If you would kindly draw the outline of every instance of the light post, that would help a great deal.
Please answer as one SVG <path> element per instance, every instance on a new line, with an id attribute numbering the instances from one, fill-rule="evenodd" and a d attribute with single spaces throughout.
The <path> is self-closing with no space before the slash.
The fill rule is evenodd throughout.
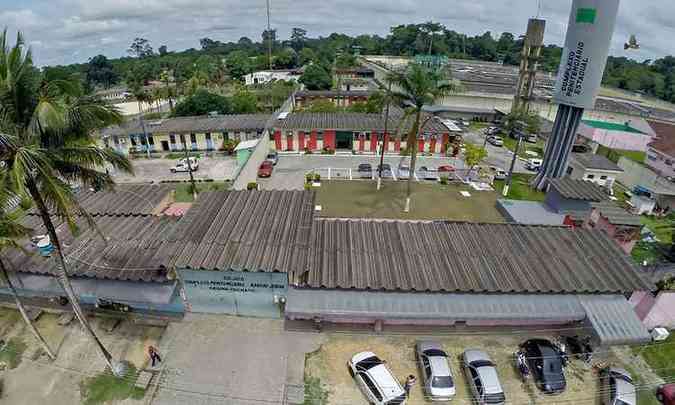
<path id="1" fill-rule="evenodd" d="M 518 156 L 519 151 L 522 143 L 524 123 L 519 121 L 514 124 L 513 132 L 516 134 L 518 140 L 513 156 L 507 178 L 505 182 L 504 187 L 502 191 L 502 196 L 507 197 L 512 183 L 513 173 Z"/>

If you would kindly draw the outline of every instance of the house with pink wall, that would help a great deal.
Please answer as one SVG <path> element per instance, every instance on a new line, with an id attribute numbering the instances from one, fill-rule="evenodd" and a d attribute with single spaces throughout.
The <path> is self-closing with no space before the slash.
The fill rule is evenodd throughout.
<path id="1" fill-rule="evenodd" d="M 630 121 L 622 124 L 603 121 L 588 120 L 584 120 L 578 131 L 579 135 L 593 142 L 611 149 L 638 151 L 646 151 L 649 143 L 653 140 L 654 136 L 653 132 L 648 125 Z"/>
<path id="2" fill-rule="evenodd" d="M 661 291 L 655 297 L 651 292 L 641 291 L 633 293 L 629 301 L 633 306 L 638 318 L 642 320 L 643 324 L 649 329 L 657 327 L 665 327 L 669 329 L 675 329 L 675 291 Z"/>
<path id="3" fill-rule="evenodd" d="M 640 238 L 642 226 L 639 216 L 632 214 L 621 207 L 610 201 L 591 204 L 592 208 L 591 213 L 584 227 L 591 229 L 597 229 L 605 232 L 611 238 L 616 241 L 621 248 L 626 254 L 630 254 L 635 245 Z"/>

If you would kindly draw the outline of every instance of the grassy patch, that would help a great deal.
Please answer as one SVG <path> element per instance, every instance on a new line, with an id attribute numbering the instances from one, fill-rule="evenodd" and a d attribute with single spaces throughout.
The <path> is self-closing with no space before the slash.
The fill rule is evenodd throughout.
<path id="1" fill-rule="evenodd" d="M 304 395 L 305 395 L 304 405 L 324 405 L 328 404 L 329 391 L 325 389 L 320 379 L 316 377 L 306 376 L 305 379 Z"/>
<path id="2" fill-rule="evenodd" d="M 27 348 L 27 345 L 21 338 L 15 337 L 8 340 L 0 352 L 0 362 L 6 363 L 9 369 L 13 369 L 17 367 L 21 362 L 23 354 Z"/>
<path id="3" fill-rule="evenodd" d="M 180 159 L 185 158 L 185 153 L 183 152 L 171 152 L 173 153 L 169 153 L 164 157 L 167 159 Z M 201 158 L 201 154 L 197 153 L 188 153 L 188 156 L 197 158 Z"/>
<path id="4" fill-rule="evenodd" d="M 128 371 L 126 377 L 122 378 L 118 378 L 109 373 L 102 373 L 94 377 L 89 378 L 83 381 L 81 385 L 81 394 L 85 405 L 103 404 L 115 400 L 123 400 L 128 398 L 137 399 L 142 399 L 145 393 L 145 390 L 134 386 L 137 376 L 136 368 L 132 364 L 128 364 Z"/>
<path id="5" fill-rule="evenodd" d="M 624 365 L 624 367 L 628 372 L 631 376 L 636 386 L 640 387 L 637 392 L 637 398 L 638 400 L 637 405 L 660 405 L 654 393 L 654 389 L 650 382 L 645 380 L 640 373 L 637 372 L 634 368 L 629 365 Z"/>
<path id="6" fill-rule="evenodd" d="M 190 188 L 191 185 L 188 181 L 187 183 L 181 183 L 176 186 L 175 193 L 175 202 L 192 202 L 194 201 Z M 223 182 L 199 182 L 195 184 L 198 193 L 208 191 L 221 191 L 229 189 L 229 183 Z"/>
<path id="7" fill-rule="evenodd" d="M 533 177 L 532 175 L 522 174 L 514 174 L 512 183 L 509 192 L 508 199 L 530 201 L 537 201 L 544 202 L 546 194 L 531 188 L 529 184 Z M 494 185 L 497 192 L 501 195 L 505 182 L 501 180 L 497 180 Z"/>
<path id="8" fill-rule="evenodd" d="M 641 223 L 646 226 L 654 233 L 661 243 L 666 244 L 670 244 L 672 241 L 672 233 L 669 227 L 671 221 L 667 218 L 651 217 L 643 215 L 641 218 Z"/>
<path id="9" fill-rule="evenodd" d="M 662 249 L 658 243 L 651 243 L 643 242 L 639 241 L 635 246 L 631 252 L 631 256 L 634 262 L 641 266 L 645 262 L 648 264 L 653 264 L 662 262 L 666 259 Z"/>
<path id="10" fill-rule="evenodd" d="M 537 153 L 539 157 L 543 157 L 545 143 L 541 140 L 538 140 L 537 143 L 530 143 L 523 141 L 521 145 L 519 156 L 525 158 L 529 157 L 525 153 L 525 151 L 529 151 Z M 503 139 L 504 143 L 504 147 L 510 150 L 510 151 L 515 152 L 516 147 L 518 141 L 508 136 L 504 136 Z"/>
<path id="11" fill-rule="evenodd" d="M 468 128 L 471 131 L 478 131 L 488 127 L 492 125 L 490 123 L 480 122 L 471 122 Z"/>
<path id="12" fill-rule="evenodd" d="M 640 346 L 633 348 L 633 352 L 637 355 L 641 355 L 643 359 L 647 362 L 654 372 L 667 381 L 672 381 L 675 377 L 675 336 L 671 335 L 665 342 L 661 342 L 650 346 Z"/>
<path id="13" fill-rule="evenodd" d="M 615 149 L 611 149 L 604 146 L 600 145 L 597 150 L 597 154 L 607 157 L 610 160 L 615 163 L 619 163 L 618 162 L 622 156 L 630 160 L 640 164 L 644 164 L 646 153 L 647 152 L 626 150 Z"/>
<path id="14" fill-rule="evenodd" d="M 321 215 L 325 217 L 338 217 L 429 220 L 438 219 L 478 222 L 504 222 L 503 218 L 496 208 L 497 193 L 491 192 L 481 192 L 475 191 L 464 185 L 451 184 L 447 185 L 414 183 L 411 201 L 411 210 L 408 214 L 403 212 L 406 196 L 406 181 L 384 181 L 381 190 L 377 191 L 375 182 L 367 181 L 331 181 L 323 183 L 317 190 L 317 204 L 323 205 Z M 459 191 L 468 191 L 472 197 L 463 197 Z"/>

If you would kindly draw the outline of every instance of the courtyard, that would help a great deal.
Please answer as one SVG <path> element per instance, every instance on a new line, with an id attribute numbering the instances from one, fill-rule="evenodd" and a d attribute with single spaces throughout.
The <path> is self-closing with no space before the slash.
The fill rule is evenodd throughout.
<path id="1" fill-rule="evenodd" d="M 181 182 L 190 180 L 189 172 L 171 173 L 170 168 L 176 165 L 181 157 L 180 155 L 167 155 L 170 157 L 156 158 L 150 158 L 138 157 L 131 160 L 134 170 L 134 174 L 132 175 L 111 170 L 111 174 L 115 182 L 120 184 L 129 183 L 142 183 L 176 181 Z M 197 171 L 193 172 L 194 179 L 203 180 L 209 179 L 217 181 L 223 181 L 232 180 L 235 174 L 237 164 L 235 157 L 218 155 L 211 157 L 203 156 L 203 153 L 198 159 L 199 166 Z"/>

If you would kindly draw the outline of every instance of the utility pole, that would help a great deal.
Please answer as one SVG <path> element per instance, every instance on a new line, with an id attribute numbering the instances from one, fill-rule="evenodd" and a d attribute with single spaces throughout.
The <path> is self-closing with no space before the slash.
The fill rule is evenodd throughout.
<path id="1" fill-rule="evenodd" d="M 268 55 L 269 69 L 272 70 L 272 38 L 271 34 L 270 17 L 270 0 L 266 0 L 267 8 L 267 23 Z"/>
<path id="2" fill-rule="evenodd" d="M 388 87 L 386 98 L 386 106 L 385 115 L 384 132 L 382 136 L 382 143 L 381 150 L 380 163 L 378 167 L 378 173 L 377 190 L 379 191 L 381 187 L 382 172 L 383 168 L 384 156 L 384 152 L 386 147 L 385 143 L 386 137 L 388 134 L 388 123 L 390 108 L 390 99 L 391 87 L 392 85 L 390 81 Z"/>
<path id="3" fill-rule="evenodd" d="M 188 171 L 190 178 L 191 190 L 193 197 L 194 201 L 197 197 L 197 191 L 191 165 L 190 159 L 187 148 L 186 140 L 184 135 L 180 135 L 182 136 L 183 149 L 184 148 L 186 162 L 188 167 Z"/>
<path id="4" fill-rule="evenodd" d="M 515 125 L 513 130 L 516 134 L 518 138 L 517 146 L 514 152 L 513 157 L 508 174 L 502 193 L 503 197 L 507 197 L 512 183 L 513 173 L 518 156 L 519 151 L 521 146 L 523 137 L 523 133 L 522 129 L 525 124 L 519 121 Z"/>

